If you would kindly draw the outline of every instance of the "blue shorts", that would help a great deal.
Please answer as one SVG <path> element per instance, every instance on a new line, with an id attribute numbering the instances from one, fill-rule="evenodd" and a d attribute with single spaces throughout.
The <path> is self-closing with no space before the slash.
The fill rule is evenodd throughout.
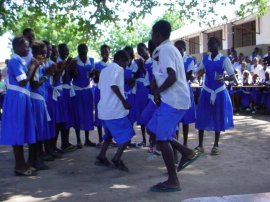
<path id="1" fill-rule="evenodd" d="M 147 105 L 143 111 L 141 115 L 141 120 L 143 125 L 146 126 L 151 119 L 154 113 L 157 108 L 157 106 L 154 102 L 153 100 L 149 100 L 148 104 Z"/>
<path id="2" fill-rule="evenodd" d="M 116 142 L 118 144 L 122 144 L 127 142 L 131 140 L 131 139 L 135 134 L 135 132 L 127 116 L 126 117 L 118 119 L 108 120 L 104 120 L 102 121 L 105 134 L 103 137 L 103 140 L 106 141 L 107 139 L 112 137 Z"/>
<path id="3" fill-rule="evenodd" d="M 160 106 L 156 109 L 151 119 L 148 123 L 146 127 L 149 131 L 155 134 L 156 138 L 156 140 L 161 141 L 166 141 L 174 139 L 176 127 L 185 114 L 187 110 L 179 110 L 174 108 L 163 102 L 161 102 Z"/>

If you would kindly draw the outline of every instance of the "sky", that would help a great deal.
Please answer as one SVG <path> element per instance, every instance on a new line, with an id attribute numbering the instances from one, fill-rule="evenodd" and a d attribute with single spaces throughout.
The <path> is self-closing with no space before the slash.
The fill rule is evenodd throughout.
<path id="1" fill-rule="evenodd" d="M 7 33 L 3 34 L 5 35 L 0 36 L 0 45 L 1 49 L 0 54 L 0 62 L 2 62 L 6 60 L 4 59 L 10 58 L 11 52 L 10 39 L 14 38 L 13 37 L 11 34 Z M 151 14 L 146 15 L 145 19 L 148 19 L 144 21 L 144 22 L 151 26 L 153 22 L 158 16 L 162 16 L 163 15 L 165 11 L 165 7 L 154 7 Z M 232 15 L 234 11 L 239 6 L 239 2 L 243 3 L 244 2 L 248 0 L 243 0 L 241 1 L 236 1 L 236 5 L 232 6 L 228 6 L 224 8 L 225 7 L 219 6 L 221 7 L 216 7 L 218 13 L 230 15 Z M 127 11 L 133 9 L 135 9 L 124 5 L 123 8 L 123 10 Z M 163 0 L 166 2 L 171 2 L 168 0 Z M 207 2 L 207 0 L 203 0 L 206 2 Z"/>

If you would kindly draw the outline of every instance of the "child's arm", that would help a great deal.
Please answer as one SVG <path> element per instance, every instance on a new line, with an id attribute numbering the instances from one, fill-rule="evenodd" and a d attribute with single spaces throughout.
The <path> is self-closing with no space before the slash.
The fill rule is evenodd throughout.
<path id="1" fill-rule="evenodd" d="M 20 81 L 19 84 L 20 86 L 24 86 L 30 81 L 31 81 L 36 71 L 40 64 L 42 64 L 43 61 L 35 60 L 37 59 L 32 59 L 31 62 L 29 69 L 28 67 L 27 78 L 25 79 Z"/>
<path id="2" fill-rule="evenodd" d="M 120 100 L 122 103 L 125 109 L 130 109 L 131 107 L 130 105 L 123 96 L 120 91 L 118 86 L 115 85 L 111 86 L 111 88 L 112 90 Z"/>
<path id="3" fill-rule="evenodd" d="M 168 76 L 162 85 L 154 91 L 154 96 L 155 94 L 158 95 L 162 92 L 166 90 L 173 85 L 176 81 L 177 80 L 175 71 L 171 68 L 170 67 L 168 68 L 167 69 Z"/>
<path id="4" fill-rule="evenodd" d="M 31 87 L 36 89 L 37 88 L 41 86 L 47 79 L 48 81 L 48 77 L 53 75 L 56 68 L 56 64 L 52 64 L 51 66 L 45 69 L 45 73 L 44 74 L 39 81 L 34 81 L 32 77 L 32 80 L 30 82 Z"/>

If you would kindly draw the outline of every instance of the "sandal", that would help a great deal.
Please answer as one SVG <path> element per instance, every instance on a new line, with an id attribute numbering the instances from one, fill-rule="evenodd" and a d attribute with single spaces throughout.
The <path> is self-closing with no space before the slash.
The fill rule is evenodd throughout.
<path id="1" fill-rule="evenodd" d="M 90 141 L 86 141 L 84 145 L 90 147 L 96 147 L 96 143 L 94 143 Z"/>
<path id="2" fill-rule="evenodd" d="M 195 150 L 193 151 L 200 153 L 204 153 L 204 148 L 199 146 L 198 146 L 192 150 Z"/>
<path id="3" fill-rule="evenodd" d="M 214 146 L 211 151 L 211 155 L 215 156 L 220 154 L 219 148 L 215 146 Z"/>
<path id="4" fill-rule="evenodd" d="M 111 161 L 112 161 L 115 167 L 116 168 L 122 171 L 129 172 L 129 170 L 125 165 L 122 160 L 116 161 L 112 159 Z"/>
<path id="5" fill-rule="evenodd" d="M 159 183 L 157 184 L 149 189 L 151 190 L 149 191 L 156 192 L 176 192 L 181 191 L 181 190 L 180 186 L 174 187 L 170 187 L 164 183 Z"/>
<path id="6" fill-rule="evenodd" d="M 181 171 L 182 170 L 192 163 L 196 160 L 197 160 L 200 155 L 200 153 L 196 152 L 194 156 L 190 159 L 185 158 L 187 157 L 182 157 L 179 164 L 177 168 L 177 172 Z"/>
<path id="7" fill-rule="evenodd" d="M 30 176 L 34 176 L 38 174 L 35 172 L 30 168 L 28 168 L 28 169 L 24 171 L 15 169 L 14 172 L 15 172 L 15 176 L 23 176 L 27 177 Z"/>
<path id="8" fill-rule="evenodd" d="M 107 158 L 96 157 L 96 160 L 95 165 L 105 167 L 109 167 L 111 164 Z"/>

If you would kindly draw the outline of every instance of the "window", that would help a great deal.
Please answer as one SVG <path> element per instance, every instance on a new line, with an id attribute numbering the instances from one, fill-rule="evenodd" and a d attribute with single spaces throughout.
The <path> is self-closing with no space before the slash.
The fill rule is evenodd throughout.
<path id="1" fill-rule="evenodd" d="M 189 54 L 195 54 L 200 53 L 200 49 L 199 36 L 191 38 L 189 40 Z"/>
<path id="2" fill-rule="evenodd" d="M 235 25 L 233 28 L 233 45 L 235 48 L 247 46 L 256 45 L 256 24 L 255 20 L 250 22 L 239 25 Z"/>
<path id="3" fill-rule="evenodd" d="M 219 39 L 220 43 L 220 48 L 222 51 L 223 47 L 223 41 L 222 32 L 223 34 L 222 30 L 220 30 L 206 34 L 208 35 L 208 41 L 210 37 L 214 37 L 218 39 Z"/>

